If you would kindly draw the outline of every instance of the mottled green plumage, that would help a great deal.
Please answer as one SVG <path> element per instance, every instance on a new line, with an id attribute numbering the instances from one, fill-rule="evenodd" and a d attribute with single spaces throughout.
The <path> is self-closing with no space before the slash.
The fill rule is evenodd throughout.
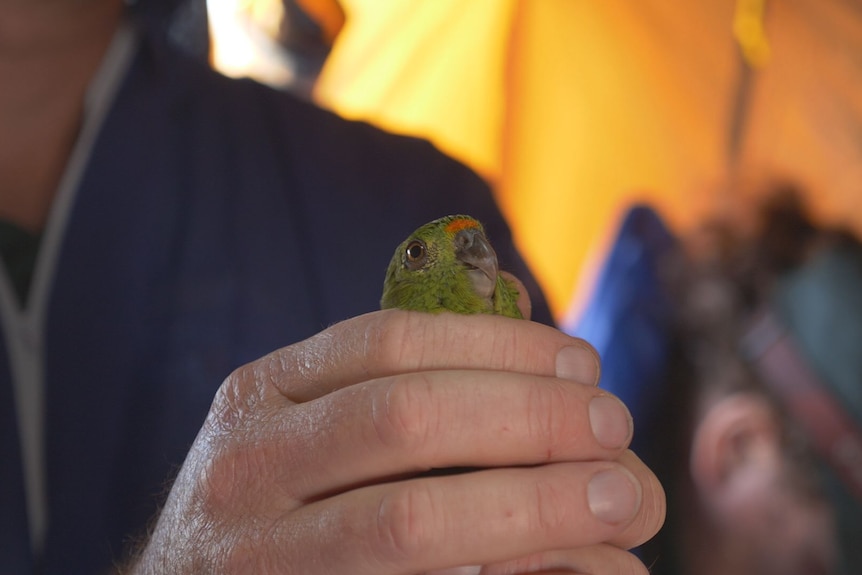
<path id="1" fill-rule="evenodd" d="M 398 246 L 387 269 L 381 303 L 382 309 L 395 308 L 435 313 L 447 311 L 464 314 L 487 313 L 522 319 L 517 303 L 519 293 L 514 283 L 499 275 L 496 254 L 487 239 L 482 225 L 470 216 L 454 215 L 438 219 L 420 227 Z"/>

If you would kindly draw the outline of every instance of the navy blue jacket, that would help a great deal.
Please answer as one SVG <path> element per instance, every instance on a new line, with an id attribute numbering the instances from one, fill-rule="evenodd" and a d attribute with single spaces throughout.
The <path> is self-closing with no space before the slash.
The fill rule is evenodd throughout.
<path id="1" fill-rule="evenodd" d="M 473 173 L 421 140 L 388 135 L 364 123 L 348 122 L 287 95 L 248 81 L 229 80 L 153 41 L 143 41 L 100 132 L 70 216 L 49 303 L 46 332 L 46 444 L 50 522 L 42 573 L 101 573 L 122 555 L 129 538 L 143 532 L 201 425 L 216 389 L 232 369 L 275 349 L 303 339 L 340 320 L 378 308 L 383 274 L 394 247 L 420 223 L 451 213 L 468 213 L 485 222 L 505 269 L 515 272 L 530 285 L 535 319 L 551 323 L 548 308 L 512 244 L 510 234 L 486 185 Z M 0 345 L 0 573 L 31 573 L 21 468 L 8 359 Z"/>

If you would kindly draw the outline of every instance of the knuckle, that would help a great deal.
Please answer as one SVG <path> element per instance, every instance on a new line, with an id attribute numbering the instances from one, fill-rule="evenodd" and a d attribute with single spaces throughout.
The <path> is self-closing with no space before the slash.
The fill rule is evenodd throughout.
<path id="1" fill-rule="evenodd" d="M 538 480 L 534 487 L 534 513 L 531 528 L 550 535 L 558 534 L 569 525 L 572 519 L 570 511 L 571 507 L 571 496 L 558 484 L 549 480 Z"/>
<path id="2" fill-rule="evenodd" d="M 266 455 L 260 447 L 247 445 L 240 448 L 227 446 L 222 446 L 214 451 L 203 465 L 197 481 L 197 492 L 201 510 L 206 516 L 219 517 L 247 510 L 253 505 L 248 494 L 260 492 L 260 478 L 265 477 Z"/>
<path id="3" fill-rule="evenodd" d="M 229 541 L 229 545 L 225 545 L 221 552 L 221 556 L 217 563 L 221 572 L 226 574 L 247 573 L 255 569 L 259 565 L 254 565 L 253 559 L 259 557 L 256 547 L 256 542 L 250 537 L 246 535 L 238 535 Z"/>
<path id="4" fill-rule="evenodd" d="M 246 365 L 237 369 L 228 376 L 217 390 L 206 421 L 209 430 L 213 433 L 219 435 L 226 435 L 244 429 L 251 415 L 259 406 L 261 399 L 261 390 L 258 384 L 259 380 L 254 367 Z"/>
<path id="5" fill-rule="evenodd" d="M 571 428 L 573 408 L 569 404 L 568 390 L 562 385 L 548 382 L 542 385 L 536 385 L 529 388 L 526 404 L 527 414 L 526 421 L 528 425 L 527 431 L 530 437 L 534 442 L 546 446 L 545 456 L 547 460 L 554 460 L 563 442 L 570 439 L 577 430 Z"/>
<path id="6" fill-rule="evenodd" d="M 386 386 L 372 400 L 372 414 L 371 418 L 376 440 L 385 447 L 411 453 L 427 447 L 439 420 L 439 410 L 435 408 L 437 401 L 432 391 L 432 385 L 425 374 L 412 374 L 408 376 L 394 376 Z"/>
<path id="7" fill-rule="evenodd" d="M 434 503 L 434 498 L 429 490 L 421 482 L 402 486 L 386 493 L 380 500 L 376 521 L 375 552 L 384 563 L 401 563 L 413 558 L 425 550 L 433 547 L 434 534 L 436 529 L 438 510 Z"/>
<path id="8" fill-rule="evenodd" d="M 218 517 L 228 513 L 249 510 L 254 504 L 253 493 L 260 493 L 264 487 L 263 482 L 269 475 L 271 462 L 275 456 L 273 443 L 259 436 L 251 429 L 246 417 L 242 414 L 243 408 L 239 407 L 232 391 L 225 391 L 225 395 L 216 400 L 201 434 L 193 447 L 197 470 L 194 493 L 203 516 Z"/>
<path id="9" fill-rule="evenodd" d="M 369 322 L 365 327 L 362 340 L 364 348 L 363 356 L 368 358 L 370 362 L 374 362 L 386 366 L 395 366 L 400 364 L 409 356 L 411 338 L 406 335 L 410 329 L 409 324 L 412 314 L 404 312 L 385 312 L 375 316 L 374 320 Z"/>
<path id="10" fill-rule="evenodd" d="M 261 573 L 285 573 L 277 553 L 272 550 L 276 549 L 267 538 L 266 530 L 258 531 L 254 527 L 236 530 L 220 546 L 220 558 L 215 562 L 219 569 L 205 572 L 216 572 L 228 574 Z"/>

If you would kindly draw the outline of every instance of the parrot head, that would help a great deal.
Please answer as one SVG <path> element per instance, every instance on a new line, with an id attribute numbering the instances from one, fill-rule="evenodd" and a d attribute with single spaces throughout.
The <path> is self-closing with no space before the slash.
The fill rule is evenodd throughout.
<path id="1" fill-rule="evenodd" d="M 433 312 L 447 310 L 459 313 L 495 313 L 495 296 L 502 280 L 499 275 L 497 256 L 487 238 L 481 223 L 468 215 L 452 215 L 435 220 L 420 227 L 398 246 L 390 262 L 386 275 L 381 307 L 408 309 Z"/>

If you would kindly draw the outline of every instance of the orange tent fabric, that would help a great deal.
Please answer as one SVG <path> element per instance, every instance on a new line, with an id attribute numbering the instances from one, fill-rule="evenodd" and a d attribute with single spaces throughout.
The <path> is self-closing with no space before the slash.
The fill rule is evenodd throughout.
<path id="1" fill-rule="evenodd" d="M 574 295 L 587 293 L 591 254 L 599 252 L 621 209 L 636 199 L 655 204 L 680 232 L 712 210 L 739 210 L 753 183 L 773 179 L 793 180 L 805 187 L 817 217 L 862 231 L 862 101 L 862 5 L 850 0 L 705 0 L 699 2 L 602 0 L 436 0 L 432 2 L 341 0 L 346 20 L 315 91 L 317 100 L 347 116 L 366 119 L 390 129 L 428 137 L 447 152 L 470 164 L 492 184 L 520 245 L 546 291 L 556 316 L 570 312 Z M 741 55 L 741 37 L 749 59 Z"/>

